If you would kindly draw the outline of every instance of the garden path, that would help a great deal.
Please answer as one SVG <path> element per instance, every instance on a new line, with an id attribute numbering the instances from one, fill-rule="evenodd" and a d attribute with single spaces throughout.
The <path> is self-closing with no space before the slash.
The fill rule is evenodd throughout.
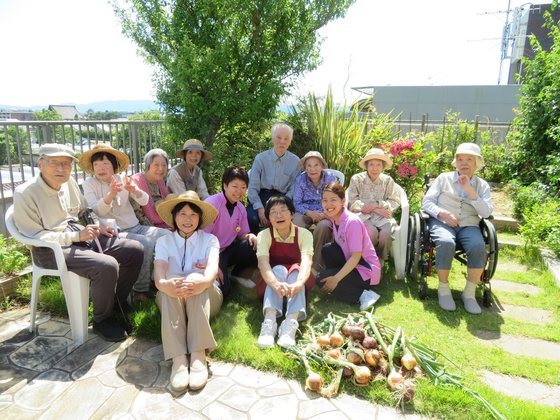
<path id="1" fill-rule="evenodd" d="M 510 376 L 484 370 L 481 375 L 481 380 L 498 392 L 512 397 L 560 408 L 560 386 L 552 386 L 528 380 L 522 377 Z M 474 333 L 484 343 L 490 346 L 500 348 L 506 352 L 519 355 L 555 361 L 560 361 L 560 344 L 544 340 L 520 336 L 506 335 L 499 332 L 479 330 Z M 499 313 L 505 317 L 531 323 L 551 323 L 555 320 L 553 312 L 536 308 L 524 306 L 502 304 L 498 303 L 489 308 L 484 308 L 483 310 Z M 491 283 L 494 291 L 504 291 L 509 293 L 538 295 L 545 292 L 538 287 L 532 285 L 502 280 L 498 277 L 505 276 L 507 272 L 525 272 L 529 269 L 521 264 L 510 264 L 498 265 L 499 270 Z"/>

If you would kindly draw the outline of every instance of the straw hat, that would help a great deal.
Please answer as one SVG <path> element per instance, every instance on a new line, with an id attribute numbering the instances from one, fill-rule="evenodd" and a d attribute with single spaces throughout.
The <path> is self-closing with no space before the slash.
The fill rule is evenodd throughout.
<path id="1" fill-rule="evenodd" d="M 484 164 L 484 158 L 482 157 L 480 148 L 477 144 L 466 142 L 468 143 L 463 143 L 458 146 L 456 151 L 454 160 L 452 161 L 452 165 L 455 166 L 456 160 L 456 156 L 459 154 L 465 154 L 472 155 L 476 157 L 476 170 L 481 169 Z"/>
<path id="2" fill-rule="evenodd" d="M 326 162 L 320 153 L 316 151 L 308 151 L 300 160 L 300 166 L 304 171 L 305 169 L 305 164 L 306 160 L 313 157 L 318 159 L 320 160 L 325 170 L 327 168 L 327 164 Z"/>
<path id="3" fill-rule="evenodd" d="M 218 210 L 210 204 L 200 200 L 198 194 L 194 191 L 187 191 L 181 194 L 169 194 L 165 199 L 160 201 L 156 206 L 156 210 L 158 214 L 165 223 L 171 227 L 174 227 L 172 212 L 176 205 L 184 202 L 191 203 L 202 209 L 202 220 L 199 229 L 202 229 L 214 221 L 218 214 Z"/>
<path id="4" fill-rule="evenodd" d="M 197 150 L 201 151 L 202 156 L 201 157 L 201 161 L 207 161 L 212 159 L 213 155 L 212 153 L 204 149 L 204 146 L 202 142 L 196 139 L 188 139 L 184 144 L 183 148 L 176 152 L 176 157 L 180 158 L 184 158 L 184 153 L 188 150 Z"/>
<path id="5" fill-rule="evenodd" d="M 125 153 L 113 148 L 110 144 L 104 143 L 99 143 L 94 145 L 91 149 L 82 153 L 79 158 L 78 161 L 79 166 L 87 173 L 94 174 L 93 165 L 91 159 L 94 154 L 102 152 L 113 155 L 117 159 L 118 166 L 114 173 L 119 173 L 125 171 L 130 164 L 129 158 Z"/>
<path id="6" fill-rule="evenodd" d="M 382 149 L 378 148 L 373 148 L 368 151 L 364 157 L 359 163 L 360 168 L 366 170 L 366 162 L 370 160 L 377 159 L 386 162 L 385 169 L 392 167 L 392 160 Z"/>

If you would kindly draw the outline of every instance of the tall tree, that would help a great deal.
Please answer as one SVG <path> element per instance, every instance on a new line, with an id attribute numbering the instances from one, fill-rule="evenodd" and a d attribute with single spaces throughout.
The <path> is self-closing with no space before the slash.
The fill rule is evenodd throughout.
<path id="1" fill-rule="evenodd" d="M 156 66 L 155 79 L 158 99 L 170 123 L 180 136 L 201 138 L 210 147 L 217 136 L 239 126 L 252 126 L 272 117 L 281 98 L 293 85 L 298 75 L 315 68 L 319 62 L 320 38 L 317 31 L 332 20 L 343 16 L 353 0 L 113 0 L 114 9 L 121 21 L 124 34 L 134 40 L 147 61 Z"/>
<path id="2" fill-rule="evenodd" d="M 550 30 L 549 35 L 553 42 L 549 51 L 543 49 L 535 37 L 531 38 L 531 45 L 535 52 L 535 57 L 531 59 L 523 59 L 524 73 L 521 78 L 519 116 L 514 122 L 516 130 L 514 137 L 515 147 L 511 156 L 511 166 L 515 176 L 527 184 L 536 181 L 552 187 L 555 192 L 560 191 L 560 78 L 557 73 L 560 66 L 560 23 L 554 23 L 549 13 L 545 13 L 545 26 Z"/>

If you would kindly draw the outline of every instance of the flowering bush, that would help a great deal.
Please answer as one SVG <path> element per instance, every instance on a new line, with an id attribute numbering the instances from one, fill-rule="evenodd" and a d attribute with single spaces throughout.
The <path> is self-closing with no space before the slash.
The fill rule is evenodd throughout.
<path id="1" fill-rule="evenodd" d="M 410 204 L 411 213 L 419 210 L 423 191 L 424 176 L 427 172 L 427 167 L 432 158 L 431 153 L 424 151 L 424 138 L 416 138 L 411 135 L 403 139 L 398 139 L 390 143 L 380 145 L 391 157 L 394 165 L 386 171 L 395 181 L 399 185 L 405 190 Z"/>

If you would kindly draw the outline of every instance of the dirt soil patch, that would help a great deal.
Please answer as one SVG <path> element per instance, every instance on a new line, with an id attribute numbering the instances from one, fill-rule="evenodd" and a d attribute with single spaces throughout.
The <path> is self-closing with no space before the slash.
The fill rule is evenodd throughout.
<path id="1" fill-rule="evenodd" d="M 491 186 L 491 200 L 493 208 L 493 213 L 494 217 L 502 217 L 513 218 L 513 201 L 509 195 L 506 191 L 504 187 L 498 186 Z"/>

